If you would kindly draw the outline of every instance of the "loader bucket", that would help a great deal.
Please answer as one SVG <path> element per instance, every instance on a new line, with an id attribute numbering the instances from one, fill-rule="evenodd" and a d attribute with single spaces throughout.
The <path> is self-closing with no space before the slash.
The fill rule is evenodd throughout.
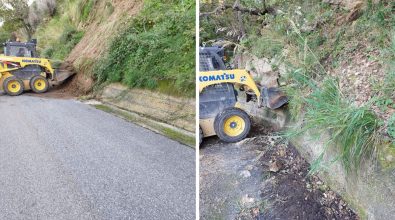
<path id="1" fill-rule="evenodd" d="M 273 88 L 263 88 L 262 91 L 262 103 L 267 107 L 271 109 L 277 109 L 281 107 L 287 103 L 288 102 L 288 98 L 286 96 L 279 88 Z"/>
<path id="2" fill-rule="evenodd" d="M 61 70 L 57 70 L 55 74 L 56 75 L 55 80 L 60 83 L 62 83 L 68 79 L 70 77 L 75 74 L 75 73 L 67 71 Z"/>

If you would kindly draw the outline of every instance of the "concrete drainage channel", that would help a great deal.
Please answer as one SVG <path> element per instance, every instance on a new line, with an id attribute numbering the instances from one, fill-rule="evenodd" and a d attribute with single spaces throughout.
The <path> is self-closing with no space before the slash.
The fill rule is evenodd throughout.
<path id="1" fill-rule="evenodd" d="M 84 103 L 91 105 L 100 110 L 113 114 L 126 120 L 134 123 L 186 145 L 195 148 L 196 144 L 195 127 L 195 99 L 182 97 L 176 97 L 144 89 L 131 89 L 120 84 L 110 84 L 94 96 L 95 99 L 84 101 Z"/>
<path id="2" fill-rule="evenodd" d="M 90 105 L 98 109 L 122 118 L 126 120 L 165 136 L 173 140 L 177 141 L 190 147 L 195 148 L 195 135 L 191 132 L 160 122 L 151 119 L 121 108 L 115 106 L 110 103 L 105 103 L 100 101 L 94 100 L 83 101 L 83 103 Z"/>

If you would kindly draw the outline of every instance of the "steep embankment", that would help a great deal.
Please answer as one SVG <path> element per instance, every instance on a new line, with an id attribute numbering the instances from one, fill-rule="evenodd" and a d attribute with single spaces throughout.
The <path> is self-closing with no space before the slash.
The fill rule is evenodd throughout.
<path id="1" fill-rule="evenodd" d="M 161 1 L 151 0 L 132 1 L 128 0 L 77 0 L 72 2 L 66 1 L 59 1 L 57 14 L 40 26 L 36 34 L 39 41 L 39 48 L 44 56 L 59 61 L 61 69 L 72 70 L 76 73 L 73 78 L 60 87 L 61 93 L 68 93 L 78 96 L 92 94 L 98 99 L 110 104 L 189 131 L 194 132 L 194 78 L 195 47 L 194 26 L 194 2 L 190 0 L 181 2 L 172 0 Z M 117 90 L 122 87 L 122 93 L 114 92 L 109 100 L 104 91 Z M 180 124 L 172 117 L 189 118 Z M 131 94 L 143 92 L 145 96 L 124 96 L 128 93 Z M 133 108 L 129 108 L 129 102 L 133 104 Z M 170 110 L 177 109 L 176 113 Z M 159 100 L 149 102 L 146 100 Z M 157 97 L 162 97 L 160 101 Z"/>
<path id="2" fill-rule="evenodd" d="M 83 28 L 85 33 L 84 37 L 81 40 L 73 49 L 66 59 L 66 62 L 70 62 L 77 70 L 78 73 L 71 83 L 68 89 L 74 93 L 85 93 L 90 92 L 94 84 L 93 75 L 93 68 L 96 63 L 106 52 L 110 43 L 119 33 L 121 27 L 125 26 L 125 23 L 139 12 L 143 6 L 143 2 L 139 0 L 134 1 L 122 0 L 116 0 L 111 3 L 104 1 L 98 1 L 93 8 L 86 27 Z M 109 7 L 113 7 L 113 11 L 107 18 Z"/>
<path id="3" fill-rule="evenodd" d="M 193 98 L 195 85 L 195 2 L 191 0 L 182 1 L 168 0 L 163 1 L 153 0 L 136 1 L 108 0 L 77 0 L 75 1 L 58 1 L 57 13 L 41 24 L 36 33 L 39 43 L 39 48 L 43 56 L 70 64 L 76 69 L 78 74 L 73 81 L 71 90 L 83 94 L 89 92 L 94 84 L 100 86 L 110 83 L 121 83 L 127 86 L 153 90 L 175 96 Z"/>
<path id="4" fill-rule="evenodd" d="M 121 28 L 125 26 L 128 20 L 135 16 L 141 9 L 143 5 L 143 1 L 137 1 L 118 0 L 110 2 L 104 1 L 98 1 L 92 8 L 86 23 L 82 27 L 85 33 L 80 41 L 72 50 L 65 60 L 66 65 L 71 65 L 76 69 L 77 73 L 70 83 L 64 89 L 68 92 L 78 95 L 81 94 L 85 94 L 91 91 L 95 82 L 93 78 L 93 69 L 98 61 L 106 52 L 110 43 L 119 33 Z"/>
<path id="5" fill-rule="evenodd" d="M 394 103 L 395 73 L 394 69 L 395 59 L 394 17 L 395 2 L 387 0 L 377 1 L 373 0 L 359 1 L 340 0 L 288 1 L 268 1 L 264 4 L 253 2 L 242 2 L 234 7 L 235 0 L 220 1 L 223 6 L 216 5 L 208 1 L 203 1 L 201 19 L 201 42 L 214 42 L 236 52 L 234 58 L 234 68 L 245 68 L 251 71 L 258 81 L 267 86 L 282 86 L 290 97 L 289 110 L 291 120 L 287 134 L 302 154 L 311 164 L 311 171 L 319 171 L 319 175 L 351 203 L 362 218 L 377 219 L 387 219 L 394 215 L 395 207 L 393 200 L 395 185 L 393 178 L 395 163 L 394 149 L 395 137 L 394 129 L 395 125 Z M 265 117 L 265 111 L 256 111 L 251 113 L 259 117 Z"/>

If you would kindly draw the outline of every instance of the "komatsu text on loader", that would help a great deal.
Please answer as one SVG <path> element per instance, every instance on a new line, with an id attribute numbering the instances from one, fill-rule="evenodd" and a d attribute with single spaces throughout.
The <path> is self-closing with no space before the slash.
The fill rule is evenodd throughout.
<path id="1" fill-rule="evenodd" d="M 4 44 L 4 54 L 0 56 L 0 89 L 11 96 L 17 96 L 28 90 L 32 90 L 37 93 L 44 93 L 48 91 L 50 85 L 48 81 L 54 81 L 56 77 L 55 71 L 52 67 L 50 61 L 47 59 L 39 58 L 36 49 L 37 40 L 33 40 L 27 43 L 15 42 L 8 42 Z"/>
<path id="2" fill-rule="evenodd" d="M 251 121 L 249 116 L 243 108 L 243 106 L 238 100 L 240 92 L 246 92 L 246 102 L 257 102 L 257 107 L 267 107 L 271 109 L 277 109 L 289 102 L 287 98 L 278 88 L 267 88 L 265 87 L 259 88 L 248 71 L 240 69 L 229 70 L 225 67 L 224 56 L 224 49 L 217 47 L 203 47 L 199 49 L 200 65 L 199 83 L 200 99 L 199 103 L 200 115 L 199 121 L 200 131 L 200 144 L 204 137 L 214 136 L 217 135 L 222 141 L 229 142 L 238 142 L 245 138 L 249 133 L 251 126 Z"/>

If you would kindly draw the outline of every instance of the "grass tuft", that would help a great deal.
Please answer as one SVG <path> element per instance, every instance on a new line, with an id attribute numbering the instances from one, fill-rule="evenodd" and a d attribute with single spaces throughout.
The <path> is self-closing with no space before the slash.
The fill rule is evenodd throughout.
<path id="1" fill-rule="evenodd" d="M 302 128 L 295 129 L 289 132 L 289 137 L 300 135 L 307 132 L 317 139 L 323 139 L 325 134 L 329 131 L 329 138 L 326 143 L 327 146 L 336 146 L 338 154 L 336 160 L 341 160 L 347 171 L 357 171 L 365 159 L 374 158 L 376 150 L 375 147 L 379 140 L 379 130 L 380 124 L 376 115 L 370 110 L 368 106 L 357 107 L 345 100 L 339 89 L 337 81 L 331 78 L 326 78 L 319 87 L 312 88 L 311 94 L 304 98 L 305 109 L 304 122 Z M 312 169 L 314 172 L 323 160 L 325 153 L 329 149 L 326 147 L 319 157 L 312 163 Z"/>

